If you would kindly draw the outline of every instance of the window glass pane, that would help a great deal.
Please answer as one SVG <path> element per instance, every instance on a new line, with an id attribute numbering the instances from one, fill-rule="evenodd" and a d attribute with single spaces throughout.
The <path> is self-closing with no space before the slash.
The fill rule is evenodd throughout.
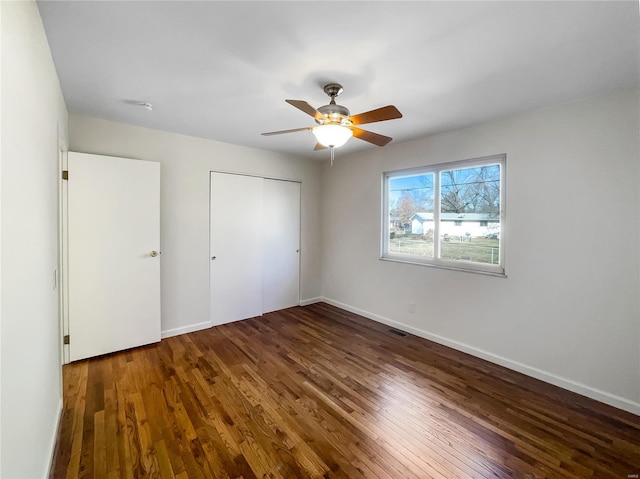
<path id="1" fill-rule="evenodd" d="M 440 172 L 440 200 L 441 206 L 439 228 L 442 241 L 440 251 L 440 258 L 494 264 L 500 264 L 499 248 L 500 228 L 500 164 L 479 167 L 447 170 Z"/>
<path id="2" fill-rule="evenodd" d="M 433 257 L 433 236 L 434 174 L 420 174 L 400 177 L 390 177 L 388 185 L 389 236 L 388 241 L 388 252 L 399 254 L 422 257 Z"/>
<path id="3" fill-rule="evenodd" d="M 504 195 L 502 184 L 506 159 L 505 155 L 494 156 L 439 164 L 384 173 L 384 232 L 381 259 L 406 262 L 459 270 L 499 275 L 505 275 L 503 247 Z"/>

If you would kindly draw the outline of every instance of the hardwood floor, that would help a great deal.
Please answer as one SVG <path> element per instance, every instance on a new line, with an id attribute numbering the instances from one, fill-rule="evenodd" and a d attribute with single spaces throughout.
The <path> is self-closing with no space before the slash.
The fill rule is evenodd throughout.
<path id="1" fill-rule="evenodd" d="M 133 477 L 192 478 L 486 478 L 495 477 L 540 478 L 631 478 L 640 473 L 640 417 L 616 409 L 409 334 L 403 337 L 390 333 L 388 327 L 319 302 L 164 340 L 157 344 L 64 366 L 64 408 L 52 474 L 56 478 L 129 478 Z"/>

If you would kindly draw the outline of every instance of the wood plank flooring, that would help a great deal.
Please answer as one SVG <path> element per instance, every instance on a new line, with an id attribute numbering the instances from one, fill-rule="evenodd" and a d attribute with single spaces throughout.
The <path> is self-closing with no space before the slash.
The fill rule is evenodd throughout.
<path id="1" fill-rule="evenodd" d="M 372 478 L 388 479 L 447 478 L 634 478 L 640 473 L 640 417 L 635 416 L 409 334 L 403 337 L 390 333 L 388 327 L 319 302 L 164 340 L 157 344 L 64 366 L 64 408 L 51 477 L 56 478 Z"/>

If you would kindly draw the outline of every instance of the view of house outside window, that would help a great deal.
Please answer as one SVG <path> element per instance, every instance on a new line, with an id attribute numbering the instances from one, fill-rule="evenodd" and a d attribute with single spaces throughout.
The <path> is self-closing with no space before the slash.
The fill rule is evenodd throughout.
<path id="1" fill-rule="evenodd" d="M 501 251 L 503 239 L 502 226 L 504 219 L 504 177 L 505 155 L 412 169 L 384 173 L 384 210 L 382 259 L 387 259 L 498 274 L 504 274 L 504 256 Z"/>

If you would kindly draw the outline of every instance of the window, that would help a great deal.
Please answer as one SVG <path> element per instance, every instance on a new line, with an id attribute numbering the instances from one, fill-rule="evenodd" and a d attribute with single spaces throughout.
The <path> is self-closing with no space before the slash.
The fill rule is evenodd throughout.
<path id="1" fill-rule="evenodd" d="M 504 275 L 504 243 L 505 197 L 504 192 L 505 154 L 488 157 L 384 173 L 383 224 L 382 259 L 500 275 Z"/>

